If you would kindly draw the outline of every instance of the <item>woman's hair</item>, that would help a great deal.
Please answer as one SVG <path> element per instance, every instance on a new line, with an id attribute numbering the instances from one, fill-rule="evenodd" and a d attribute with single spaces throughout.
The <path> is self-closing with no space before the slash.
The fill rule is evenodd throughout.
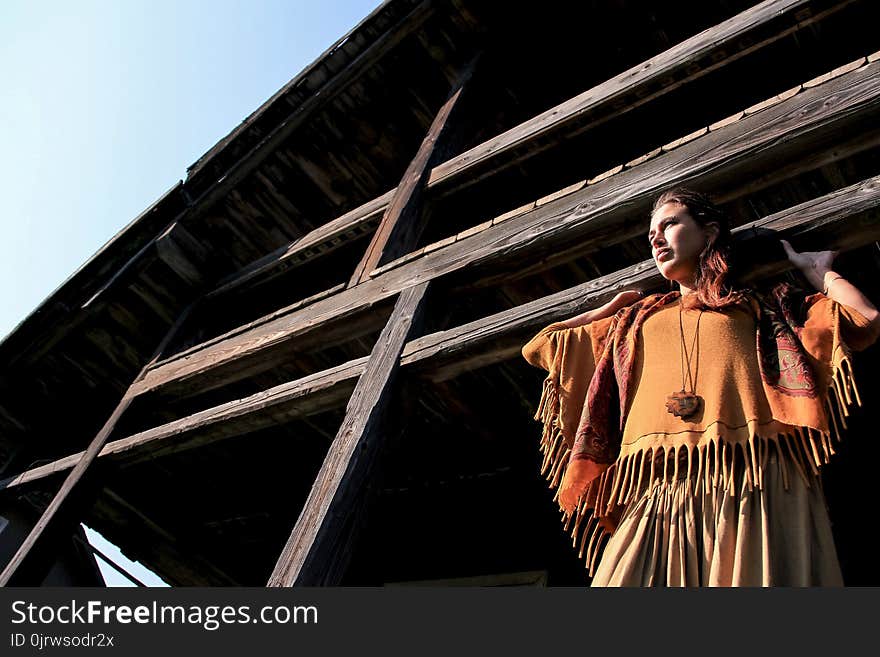
<path id="1" fill-rule="evenodd" d="M 732 240 L 727 216 L 704 194 L 682 187 L 678 187 L 663 192 L 655 201 L 651 212 L 652 216 L 665 203 L 676 202 L 686 207 L 691 217 L 702 227 L 714 222 L 718 227 L 717 235 L 711 238 L 699 257 L 693 299 L 688 299 L 689 304 L 712 309 L 719 309 L 742 301 L 744 296 L 742 292 L 735 288 L 733 281 Z"/>

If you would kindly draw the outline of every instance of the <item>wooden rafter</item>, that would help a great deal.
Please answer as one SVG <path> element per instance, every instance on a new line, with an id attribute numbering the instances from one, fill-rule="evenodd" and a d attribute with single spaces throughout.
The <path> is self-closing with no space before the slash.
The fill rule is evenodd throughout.
<path id="1" fill-rule="evenodd" d="M 11 584 L 30 585 L 41 581 L 50 562 L 43 556 L 48 553 L 46 535 L 50 536 L 59 530 L 59 525 L 70 512 L 70 507 L 80 501 L 78 492 L 87 487 L 83 484 L 83 479 L 88 479 L 87 473 L 106 443 L 107 439 L 135 397 L 130 387 L 68 475 L 61 487 L 35 524 L 21 545 L 0 574 L 0 586 L 6 586 Z M 151 358 L 136 377 L 135 382 L 146 373 L 147 369 L 162 353 L 185 320 L 188 313 L 184 311 L 159 344 Z M 40 550 L 35 549 L 41 543 Z"/>
<path id="2" fill-rule="evenodd" d="M 395 190 L 377 230 L 349 281 L 349 288 L 366 280 L 383 258 L 393 258 L 409 251 L 414 247 L 424 225 L 421 209 L 422 192 L 429 173 L 431 162 L 436 159 L 440 140 L 450 133 L 450 118 L 463 93 L 465 85 L 471 76 L 473 68 L 473 63 L 463 71 L 449 96 L 436 115 L 414 158 L 407 167 L 401 182 Z"/>
<path id="3" fill-rule="evenodd" d="M 393 385 L 399 366 L 400 354 L 408 337 L 416 330 L 421 320 L 427 283 L 422 283 L 401 292 L 391 317 L 372 351 L 366 370 L 359 380 L 348 404 L 345 417 L 324 461 L 301 513 L 269 579 L 268 586 L 284 586 L 332 583 L 340 578 L 343 556 L 333 546 L 346 539 L 344 525 L 354 498 L 362 494 L 362 486 L 370 472 L 372 463 L 382 445 L 385 432 L 384 415 L 393 392 Z"/>
<path id="4" fill-rule="evenodd" d="M 545 324 L 579 313 L 602 303 L 623 289 L 649 289 L 657 285 L 660 279 L 653 262 L 648 260 L 556 293 L 454 328 L 413 339 L 407 342 L 401 353 L 400 365 L 437 381 L 445 380 L 461 372 L 515 357 L 522 345 L 523 336 Z M 100 457 L 126 463 L 243 433 L 266 422 L 275 422 L 280 411 L 296 418 L 326 404 L 337 403 L 348 394 L 349 384 L 365 371 L 367 361 L 364 357 L 290 383 L 279 386 L 110 443 L 102 450 Z M 735 229 L 734 236 L 745 244 L 755 237 L 757 230 L 771 230 L 791 240 L 818 233 L 835 235 L 828 248 L 853 249 L 880 239 L 880 175 L 818 198 L 773 214 Z M 0 490 L 39 481 L 73 467 L 83 454 L 78 453 L 0 481 Z M 788 266 L 786 262 L 773 262 L 750 270 L 750 276 L 760 278 L 776 274 Z M 272 413 L 263 420 L 247 416 Z M 189 439 L 190 433 L 196 434 L 201 442 Z"/>
<path id="5" fill-rule="evenodd" d="M 268 354 L 293 339 L 319 332 L 359 313 L 414 284 L 478 266 L 500 267 L 509 262 L 549 253 L 576 244 L 583 251 L 628 239 L 643 231 L 643 218 L 657 192 L 684 181 L 708 189 L 720 189 L 754 177 L 818 149 L 825 149 L 845 135 L 877 120 L 880 115 L 880 61 L 846 75 L 808 90 L 773 107 L 722 128 L 634 168 L 460 240 L 349 289 L 293 312 L 277 311 L 267 318 L 188 351 L 185 356 L 168 360 L 149 371 L 137 387 L 139 394 L 186 378 L 195 389 L 210 372 L 225 370 L 228 374 L 211 378 L 209 385 L 231 379 L 249 363 L 256 368 L 267 361 Z"/>
<path id="6" fill-rule="evenodd" d="M 807 27 L 852 4 L 853 0 L 833 2 L 816 2 L 809 0 L 767 0 L 693 36 L 663 52 L 491 139 L 443 163 L 432 170 L 428 183 L 429 187 L 441 186 L 451 188 L 474 184 L 487 175 L 497 172 L 535 154 L 535 145 L 549 138 L 556 143 L 579 134 L 614 116 L 636 108 L 755 51 Z"/>
<path id="7" fill-rule="evenodd" d="M 852 1 L 819 3 L 808 0 L 772 0 L 755 6 L 714 27 L 702 32 L 601 84 L 504 132 L 432 168 L 425 184 L 427 189 L 442 187 L 447 189 L 463 187 L 504 169 L 540 151 L 537 142 L 571 137 L 594 127 L 612 115 L 631 110 L 752 52 L 813 24 L 849 5 Z M 226 286 L 258 281 L 281 273 L 299 258 L 306 245 L 321 238 L 325 231 L 335 232 L 337 226 L 357 225 L 378 213 L 386 213 L 398 190 L 394 189 L 301 238 L 266 256 L 232 277 L 212 294 L 221 292 Z"/>

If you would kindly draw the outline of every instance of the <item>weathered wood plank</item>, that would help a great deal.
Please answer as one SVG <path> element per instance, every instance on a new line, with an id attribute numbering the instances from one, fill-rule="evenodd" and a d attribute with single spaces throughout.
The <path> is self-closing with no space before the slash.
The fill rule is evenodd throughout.
<path id="1" fill-rule="evenodd" d="M 495 173 L 524 159 L 534 152 L 528 148 L 547 138 L 557 141 L 573 137 L 614 115 L 631 110 L 706 74 L 806 27 L 843 8 L 852 2 L 811 2 L 807 0 L 767 0 L 682 42 L 658 55 L 507 131 L 434 168 L 429 177 L 429 186 L 460 187 L 473 184 L 490 173 Z M 477 176 L 474 170 L 479 168 L 487 170 Z"/>
<path id="2" fill-rule="evenodd" d="M 237 347 L 232 347 L 233 352 L 227 352 L 226 347 L 237 340 L 238 335 L 259 331 L 264 327 L 265 318 L 248 324 L 206 341 L 224 355 L 207 367 L 189 368 L 194 359 L 199 359 L 203 351 L 203 345 L 197 345 L 154 366 L 154 371 L 165 371 L 166 367 L 180 373 L 180 377 L 174 377 L 174 394 L 180 398 L 208 391 L 224 385 L 232 380 L 239 380 L 270 368 L 275 364 L 313 347 L 325 347 L 340 341 L 351 341 L 379 330 L 385 325 L 385 315 L 381 312 L 364 312 L 375 303 L 362 304 L 354 302 L 350 307 L 350 312 L 324 313 L 325 303 L 334 297 L 324 297 L 322 292 L 320 300 L 295 313 L 305 320 L 289 334 L 279 336 L 271 330 L 262 334 L 261 341 L 269 347 L 262 359 L 236 358 Z M 132 393 L 136 395 L 154 389 L 152 375 L 148 374 L 132 386 Z M 271 317 L 284 314 L 280 310 Z M 375 301 L 379 304 L 387 295 Z"/>
<path id="3" fill-rule="evenodd" d="M 823 149 L 858 132 L 880 116 L 880 61 L 800 94 L 773 107 L 711 133 L 641 165 L 443 247 L 341 293 L 292 313 L 283 309 L 209 345 L 189 351 L 184 358 L 168 361 L 148 372 L 138 387 L 138 392 L 155 389 L 187 376 L 193 382 L 222 366 L 241 361 L 259 364 L 273 351 L 294 338 L 352 316 L 410 286 L 468 268 L 490 265 L 497 269 L 515 261 L 521 263 L 526 257 L 542 257 L 577 243 L 584 251 L 633 237 L 641 231 L 652 200 L 660 190 L 685 182 L 706 189 L 723 189 L 752 178 L 817 149 Z"/>
<path id="4" fill-rule="evenodd" d="M 651 290 L 663 282 L 652 259 L 542 298 L 448 330 L 421 337 L 406 344 L 400 365 L 417 369 L 432 380 L 443 381 L 466 371 L 506 360 L 519 354 L 525 335 L 553 322 L 570 317 L 602 304 L 624 289 Z M 732 232 L 742 247 L 760 235 L 760 231 L 772 231 L 787 239 L 795 239 L 821 233 L 828 248 L 845 250 L 869 244 L 880 238 L 880 175 L 741 226 Z M 791 267 L 787 261 L 749 262 L 744 279 L 746 283 L 777 274 Z"/>
<path id="5" fill-rule="evenodd" d="M 319 227 L 297 240 L 276 250 L 220 282 L 217 287 L 206 295 L 207 298 L 213 298 L 250 283 L 262 283 L 310 260 L 318 255 L 317 248 L 327 246 L 319 251 L 321 256 L 349 241 L 348 233 L 358 237 L 368 231 L 373 224 L 378 224 L 396 190 L 392 190 Z"/>
<path id="6" fill-rule="evenodd" d="M 379 226 L 361 260 L 356 267 L 349 281 L 349 287 L 357 285 L 367 278 L 385 256 L 393 258 L 413 249 L 423 226 L 424 219 L 420 216 L 420 201 L 431 161 L 435 159 L 438 141 L 450 131 L 447 127 L 450 117 L 462 94 L 466 83 L 473 71 L 470 65 L 462 74 L 449 96 L 434 118 L 415 156 L 406 169 L 400 183 L 397 187 Z"/>
<path id="7" fill-rule="evenodd" d="M 401 354 L 400 365 L 437 381 L 446 380 L 466 370 L 503 361 L 518 354 L 522 344 L 522 336 L 543 326 L 600 305 L 623 289 L 649 290 L 662 282 L 652 260 L 646 261 L 536 300 L 448 330 L 427 335 L 407 342 Z M 236 426 L 234 419 L 273 410 L 269 424 L 278 421 L 274 407 L 295 403 L 284 410 L 291 418 L 310 413 L 323 401 L 315 399 L 333 388 L 332 404 L 349 389 L 346 385 L 365 370 L 367 357 L 321 372 L 108 444 L 100 453 L 100 457 L 120 456 L 123 464 L 140 460 L 140 450 L 147 448 L 151 455 L 172 451 L 167 447 L 157 447 L 157 442 L 172 441 L 183 450 L 194 445 L 180 438 L 188 432 L 206 428 L 207 441 L 239 434 L 250 426 L 264 426 L 258 418 Z M 829 247 L 842 250 L 856 248 L 880 239 L 880 175 L 736 228 L 733 233 L 741 248 L 760 235 L 760 231 L 773 231 L 788 239 L 809 238 L 820 233 Z M 0 481 L 0 490 L 39 480 L 73 467 L 82 456 L 81 452 Z M 777 274 L 790 267 L 784 260 L 762 263 L 749 263 L 746 281 L 756 280 Z"/>
<path id="8" fill-rule="evenodd" d="M 231 330 L 198 343 L 157 361 L 153 367 L 158 368 L 169 362 L 183 358 L 208 346 L 216 343 L 260 325 L 272 317 L 294 311 L 336 294 L 345 289 L 346 283 L 340 283 L 332 287 L 300 300 L 286 307 L 283 312 L 276 311 L 270 315 L 237 327 Z M 347 335 L 354 335 L 371 329 L 367 328 L 350 331 Z M 201 304 L 201 299 L 197 303 Z"/>
<path id="9" fill-rule="evenodd" d="M 316 111 L 323 107 L 366 71 L 377 61 L 421 26 L 435 12 L 431 2 L 422 2 L 380 36 L 365 50 L 323 85 L 318 93 L 312 95 L 294 109 L 289 116 L 233 164 L 225 174 L 210 185 L 179 218 L 179 222 L 186 223 L 195 220 L 207 212 L 234 188 L 245 179 Z"/>
<path id="10" fill-rule="evenodd" d="M 182 451 L 228 437 L 237 436 L 339 406 L 349 397 L 357 379 L 365 370 L 368 357 L 363 357 L 306 377 L 276 386 L 239 400 L 235 400 L 109 443 L 99 452 L 99 457 L 127 466 L 146 458 Z M 43 479 L 72 468 L 85 456 L 85 452 L 80 452 L 1 480 L 0 491 Z"/>
<path id="11" fill-rule="evenodd" d="M 372 352 L 365 372 L 360 378 L 347 407 L 345 418 L 330 448 L 306 502 L 268 582 L 268 586 L 286 586 L 335 582 L 341 577 L 344 559 L 332 546 L 346 539 L 344 525 L 354 502 L 362 493 L 361 489 L 370 471 L 370 466 L 383 442 L 383 428 L 382 416 L 390 400 L 401 352 L 408 337 L 421 321 L 427 283 L 422 283 L 403 291 L 388 322 Z"/>
<path id="12" fill-rule="evenodd" d="M 518 162 L 539 149 L 529 150 L 529 143 L 549 138 L 560 139 L 583 132 L 608 116 L 632 109 L 756 50 L 817 22 L 853 2 L 818 3 L 807 0 L 770 0 L 754 7 L 712 28 L 703 32 L 593 88 L 431 169 L 425 184 L 428 188 L 463 186 Z M 274 275 L 284 270 L 284 261 L 294 260 L 307 245 L 308 236 L 279 249 L 232 277 L 236 285 Z M 376 213 L 387 210 L 396 188 L 362 206 Z M 315 230 L 315 241 L 324 230 L 333 231 L 331 224 L 342 226 L 352 212 Z M 210 294 L 221 293 L 230 280 Z M 478 168 L 484 171 L 479 177 L 473 171 Z"/>
<path id="13" fill-rule="evenodd" d="M 82 501 L 83 492 L 93 486 L 93 477 L 87 477 L 87 471 L 94 462 L 120 418 L 130 405 L 134 398 L 130 387 L 83 454 L 78 460 L 60 488 L 16 552 L 0 574 L 0 586 L 15 585 L 32 585 L 41 581 L 51 563 L 49 552 L 48 539 L 58 532 L 72 508 Z M 188 313 L 184 312 L 160 342 L 151 358 L 140 372 L 135 380 L 143 376 L 148 368 L 162 353 L 186 318 Z"/>

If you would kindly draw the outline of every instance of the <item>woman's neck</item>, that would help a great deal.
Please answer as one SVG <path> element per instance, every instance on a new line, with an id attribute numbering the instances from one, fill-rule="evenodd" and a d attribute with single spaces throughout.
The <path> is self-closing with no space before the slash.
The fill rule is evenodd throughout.
<path id="1" fill-rule="evenodd" d="M 678 281 L 680 292 L 683 298 L 695 292 L 695 282 L 691 280 L 686 281 Z"/>

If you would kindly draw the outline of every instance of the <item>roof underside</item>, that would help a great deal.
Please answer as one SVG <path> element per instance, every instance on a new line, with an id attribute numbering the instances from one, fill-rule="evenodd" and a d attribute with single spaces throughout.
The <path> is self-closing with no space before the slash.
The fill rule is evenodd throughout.
<path id="1" fill-rule="evenodd" d="M 748 8 L 751 2 L 647 3 L 628 1 L 565 2 L 528 6 L 462 0 L 430 3 L 403 0 L 383 5 L 190 168 L 188 177 L 105 247 L 0 345 L 0 461 L 7 475 L 85 449 L 182 311 L 189 310 L 159 363 L 172 364 L 243 329 L 330 298 L 348 282 L 382 216 L 382 196 L 394 190 L 462 71 L 473 65 L 449 140 L 425 194 L 426 227 L 418 246 L 425 250 L 514 209 L 512 222 L 543 198 L 567 187 L 587 199 L 584 211 L 630 197 L 611 229 L 574 243 L 569 236 L 449 272 L 432 285 L 424 335 L 458 327 L 641 262 L 650 256 L 643 228 L 647 200 L 638 195 L 640 164 L 657 169 L 692 147 L 695 162 L 731 147 L 724 134 L 767 142 L 755 158 L 700 177 L 704 189 L 715 194 L 738 226 L 880 175 L 880 137 L 875 114 L 863 121 L 825 123 L 790 137 L 780 112 L 778 140 L 762 133 L 775 110 L 820 88 L 800 84 L 880 50 L 876 3 L 810 3 L 797 20 L 819 17 L 800 29 L 772 24 L 716 61 L 696 62 L 702 73 L 642 99 L 566 129 L 549 129 L 446 178 L 441 165 L 504 133 Z M 554 554 L 557 582 L 579 578 L 536 475 L 534 408 L 542 377 L 516 356 L 526 328 L 508 337 L 507 357 L 456 369 L 454 355 L 432 369 L 413 368 L 398 404 L 407 439 L 388 452 L 378 514 L 370 522 L 349 578 L 352 583 L 374 583 L 542 568 L 541 555 Z M 86 521 L 173 583 L 264 584 L 343 417 L 356 372 L 307 408 L 236 424 L 219 442 L 203 433 L 107 468 L 104 486 Z M 109 440 L 124 438 L 367 356 L 393 308 L 393 296 L 379 296 L 318 335 L 312 333 L 220 377 L 184 377 L 140 394 Z M 853 277 L 878 298 L 878 249 L 860 244 L 840 264 L 860 263 Z M 353 215 L 357 220 L 280 267 L 277 254 L 321 227 Z M 389 550 L 381 542 L 404 521 L 410 531 Z M 27 495 L 38 506 L 58 484 L 57 479 Z M 467 557 L 457 555 L 456 536 L 473 536 Z M 816 247 L 835 237 L 820 230 L 809 235 Z M 764 109 L 741 111 L 782 94 Z M 832 81 L 865 70 L 855 65 Z"/>

